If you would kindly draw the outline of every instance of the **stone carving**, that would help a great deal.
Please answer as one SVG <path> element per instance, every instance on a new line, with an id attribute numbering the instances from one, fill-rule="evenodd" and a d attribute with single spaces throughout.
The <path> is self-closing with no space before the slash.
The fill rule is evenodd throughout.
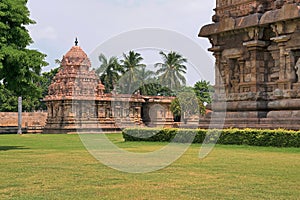
<path id="1" fill-rule="evenodd" d="M 249 28 L 248 31 L 248 35 L 251 40 L 258 40 L 262 38 L 263 37 L 263 33 L 264 29 L 259 27 L 255 27 L 257 28 Z"/>
<path id="2" fill-rule="evenodd" d="M 224 13 L 223 17 L 225 18 L 229 18 L 233 16 L 232 15 L 230 11 L 226 10 Z"/>
<path id="3" fill-rule="evenodd" d="M 238 89 L 239 88 L 238 84 L 240 81 L 240 73 L 239 66 L 237 62 L 237 60 L 233 60 L 231 61 L 230 72 L 230 86 L 232 90 L 232 92 L 239 92 Z"/>
<path id="4" fill-rule="evenodd" d="M 257 9 L 257 12 L 260 13 L 264 13 L 265 12 L 265 8 L 263 4 L 260 4 Z"/>
<path id="5" fill-rule="evenodd" d="M 261 10 L 260 5 L 262 5 L 264 6 L 264 10 L 269 10 L 271 9 L 273 5 L 273 1 L 269 3 L 270 2 L 267 3 L 266 1 L 258 0 L 251 0 L 253 1 L 245 0 L 215 0 L 217 1 L 217 5 L 216 14 L 219 16 L 223 16 L 221 15 L 227 11 L 230 11 L 232 15 L 232 16 L 237 17 L 245 16 L 249 14 L 253 14 L 259 10 Z"/>
<path id="6" fill-rule="evenodd" d="M 249 6 L 250 8 L 249 14 L 254 14 L 256 10 L 256 8 L 252 5 Z"/>
<path id="7" fill-rule="evenodd" d="M 209 40 L 212 45 L 212 46 L 216 46 L 218 42 L 217 37 L 213 36 L 208 38 L 210 39 Z"/>
<path id="8" fill-rule="evenodd" d="M 279 9 L 284 5 L 284 0 L 276 0 L 275 2 L 275 6 L 278 10 Z"/>
<path id="9" fill-rule="evenodd" d="M 300 58 L 299 58 L 296 63 L 295 68 L 297 76 L 297 81 L 300 82 Z"/>
<path id="10" fill-rule="evenodd" d="M 284 25 L 280 22 L 277 23 L 273 24 L 272 23 L 271 27 L 277 38 L 278 37 L 280 37 L 278 36 L 284 33 Z"/>
<path id="11" fill-rule="evenodd" d="M 213 15 L 212 17 L 212 21 L 215 22 L 219 22 L 220 21 L 220 17 L 217 15 Z"/>

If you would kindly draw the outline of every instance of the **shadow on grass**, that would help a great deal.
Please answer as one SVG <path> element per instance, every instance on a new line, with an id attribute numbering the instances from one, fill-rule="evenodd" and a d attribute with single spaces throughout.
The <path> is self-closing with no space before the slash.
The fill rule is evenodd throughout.
<path id="1" fill-rule="evenodd" d="M 21 146 L 0 146 L 0 151 L 4 151 L 15 150 L 24 150 L 29 149 L 29 148 Z"/>

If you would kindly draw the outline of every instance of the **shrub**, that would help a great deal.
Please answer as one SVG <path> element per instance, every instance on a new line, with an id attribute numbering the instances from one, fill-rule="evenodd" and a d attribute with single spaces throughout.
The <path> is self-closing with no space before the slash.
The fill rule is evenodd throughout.
<path id="1" fill-rule="evenodd" d="M 131 128 L 123 130 L 122 134 L 125 141 L 139 141 L 162 142 L 166 142 L 189 143 L 191 142 L 196 143 L 203 143 L 204 141 L 207 143 L 214 143 L 228 145 L 243 145 L 262 146 L 285 147 L 300 147 L 300 131 L 291 131 L 282 129 L 272 130 L 248 129 L 228 129 L 220 130 L 214 129 L 210 130 L 198 129 L 170 129 L 148 128 Z"/>

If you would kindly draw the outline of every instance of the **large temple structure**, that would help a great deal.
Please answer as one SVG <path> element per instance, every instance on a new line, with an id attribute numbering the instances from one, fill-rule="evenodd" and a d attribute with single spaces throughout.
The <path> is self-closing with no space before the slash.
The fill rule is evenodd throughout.
<path id="1" fill-rule="evenodd" d="M 59 133 L 82 132 L 99 132 L 119 130 L 128 127 L 143 126 L 158 127 L 171 127 L 174 121 L 173 116 L 170 110 L 170 104 L 174 97 L 148 96 L 142 96 L 138 94 L 129 95 L 121 94 L 104 94 L 104 86 L 99 79 L 94 70 L 91 70 L 91 63 L 87 55 L 77 44 L 77 39 L 75 44 L 63 58 L 61 62 L 61 66 L 58 72 L 54 78 L 49 88 L 49 93 L 44 100 L 47 105 L 48 115 L 45 127 L 43 133 Z"/>
<path id="2" fill-rule="evenodd" d="M 216 59 L 215 66 L 215 87 L 216 93 L 214 97 L 213 116 L 217 118 L 219 114 L 221 117 L 224 113 L 225 119 L 224 127 L 230 127 L 277 128 L 300 129 L 300 0 L 216 0 L 215 14 L 212 18 L 214 23 L 202 27 L 199 36 L 208 38 L 213 46 L 208 50 L 212 52 Z M 200 123 L 200 127 L 205 127 L 209 124 L 210 120 L 206 119 Z M 223 105 L 224 101 L 227 105 L 225 110 Z M 223 123 L 221 119 L 219 123 Z M 214 123 L 218 123 L 217 119 Z"/>

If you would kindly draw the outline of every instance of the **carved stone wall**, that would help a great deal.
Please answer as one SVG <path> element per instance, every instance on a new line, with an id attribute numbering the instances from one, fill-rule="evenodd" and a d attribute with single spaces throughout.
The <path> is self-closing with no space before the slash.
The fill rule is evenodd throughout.
<path id="1" fill-rule="evenodd" d="M 273 1 L 267 0 L 217 0 L 216 2 L 217 8 L 215 9 L 216 13 L 216 15 L 220 18 L 227 16 L 236 17 L 246 16 L 247 15 L 252 14 L 258 10 L 260 5 L 263 5 L 264 9 L 267 10 L 271 10 L 274 5 Z"/>
<path id="2" fill-rule="evenodd" d="M 147 96 L 149 97 L 144 97 L 145 101 L 142 108 L 143 110 L 142 115 L 143 113 L 143 122 L 149 127 L 173 127 L 174 121 L 173 115 L 171 111 L 170 110 L 170 105 L 174 97 L 163 97 L 159 96 L 155 97 L 151 97 Z"/>
<path id="3" fill-rule="evenodd" d="M 218 105 L 218 101 L 226 101 L 227 103 L 225 126 L 250 127 L 265 127 L 274 128 L 278 127 L 298 129 L 300 125 L 287 125 L 285 122 L 290 119 L 297 119 L 300 123 L 300 118 L 296 118 L 291 112 L 289 116 L 287 111 L 296 111 L 300 110 L 300 94 L 300 85 L 299 81 L 300 73 L 299 67 L 300 63 L 300 1 L 292 0 L 283 1 L 279 0 L 274 1 L 270 0 L 253 1 L 247 0 L 238 1 L 230 0 L 226 1 L 220 0 L 217 4 L 215 19 L 213 24 L 203 26 L 198 36 L 210 38 L 209 39 L 213 47 L 208 50 L 212 51 L 216 59 L 216 93 L 214 102 Z M 251 5 L 251 11 L 241 10 L 241 7 Z M 234 116 L 249 116 L 243 120 Z M 217 105 L 214 112 L 221 112 Z M 280 114 L 280 112 L 285 112 L 284 119 Z M 231 15 L 224 15 L 227 11 Z"/>

